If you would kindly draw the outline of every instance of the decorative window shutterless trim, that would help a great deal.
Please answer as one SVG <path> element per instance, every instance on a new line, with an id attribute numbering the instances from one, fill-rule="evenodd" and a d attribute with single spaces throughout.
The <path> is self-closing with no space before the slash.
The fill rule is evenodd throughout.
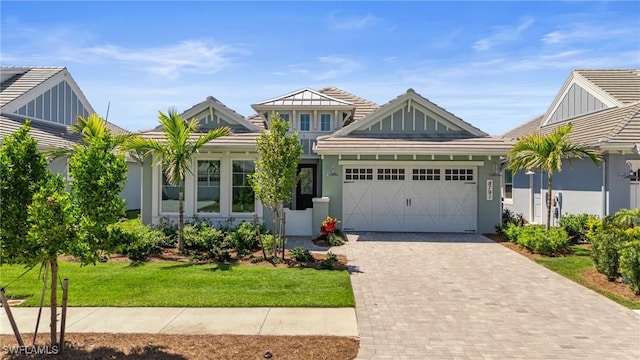
<path id="1" fill-rule="evenodd" d="M 381 168 L 377 169 L 377 180 L 405 180 L 405 169 L 401 168 Z"/>
<path id="2" fill-rule="evenodd" d="M 350 180 L 348 181 L 357 180 L 373 180 L 373 169 L 371 168 L 345 168 L 345 180 Z"/>
<path id="3" fill-rule="evenodd" d="M 445 169 L 445 181 L 474 181 L 473 169 Z"/>
<path id="4" fill-rule="evenodd" d="M 441 169 L 427 169 L 421 168 L 423 169 L 412 169 L 412 180 L 417 181 L 441 181 Z"/>

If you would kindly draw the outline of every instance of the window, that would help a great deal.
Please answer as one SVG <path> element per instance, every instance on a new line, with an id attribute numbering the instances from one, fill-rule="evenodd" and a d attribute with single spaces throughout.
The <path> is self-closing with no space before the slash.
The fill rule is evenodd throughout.
<path id="1" fill-rule="evenodd" d="M 249 182 L 249 175 L 254 173 L 255 170 L 253 161 L 249 160 L 233 160 L 232 165 L 233 170 L 232 177 L 232 212 L 239 213 L 249 213 L 254 212 L 255 204 L 255 199 L 253 190 Z"/>
<path id="2" fill-rule="evenodd" d="M 346 168 L 345 171 L 345 180 L 373 180 L 373 169 L 371 168 Z"/>
<path id="3" fill-rule="evenodd" d="M 300 117 L 300 130 L 303 131 L 310 131 L 310 114 L 301 114 Z"/>
<path id="4" fill-rule="evenodd" d="M 199 160 L 197 163 L 197 202 L 196 204 L 198 213 L 216 213 L 220 212 L 220 160 Z"/>
<path id="5" fill-rule="evenodd" d="M 473 181 L 474 177 L 473 176 L 473 169 L 445 169 L 445 181 Z"/>
<path id="6" fill-rule="evenodd" d="M 412 169 L 412 180 L 417 181 L 439 181 L 441 180 L 440 173 L 441 169 Z"/>
<path id="7" fill-rule="evenodd" d="M 289 114 L 283 113 L 285 114 L 279 114 L 280 118 L 285 121 L 287 122 L 291 121 L 290 120 Z"/>
<path id="8" fill-rule="evenodd" d="M 179 187 L 174 185 L 170 184 L 165 173 L 166 168 L 162 168 L 162 188 L 161 211 L 164 213 L 179 213 Z"/>
<path id="9" fill-rule="evenodd" d="M 331 118 L 330 114 L 321 114 L 320 123 L 321 131 L 330 131 L 331 129 Z"/>
<path id="10" fill-rule="evenodd" d="M 503 199 L 507 199 L 512 200 L 513 198 L 513 175 L 511 170 L 507 169 L 504 172 L 504 182 L 503 195 L 502 193 Z"/>
<path id="11" fill-rule="evenodd" d="M 385 168 L 383 169 L 378 169 L 377 172 L 377 180 L 405 180 L 405 169 L 389 168 Z"/>

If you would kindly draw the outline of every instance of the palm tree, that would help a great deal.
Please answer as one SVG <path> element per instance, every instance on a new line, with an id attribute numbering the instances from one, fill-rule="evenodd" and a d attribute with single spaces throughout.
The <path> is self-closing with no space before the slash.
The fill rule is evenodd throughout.
<path id="1" fill-rule="evenodd" d="M 184 185 L 186 172 L 191 172 L 190 168 L 192 155 L 211 140 L 231 134 L 231 130 L 226 127 L 214 129 L 193 139 L 192 138 L 199 128 L 199 121 L 194 118 L 189 121 L 185 121 L 175 108 L 170 108 L 167 115 L 159 110 L 159 120 L 164 133 L 165 141 L 160 142 L 153 139 L 146 139 L 136 136 L 129 139 L 125 145 L 127 150 L 140 152 L 144 158 L 153 152 L 154 162 L 158 165 L 162 165 L 168 182 L 179 189 L 178 251 L 184 252 L 183 228 L 184 224 Z"/>
<path id="2" fill-rule="evenodd" d="M 112 140 L 113 149 L 120 147 L 133 135 L 129 134 L 112 134 L 107 125 L 107 121 L 94 113 L 89 115 L 86 119 L 81 116 L 77 116 L 77 122 L 70 126 L 70 132 L 82 135 L 82 145 L 86 145 L 93 139 L 109 134 Z M 49 157 L 53 159 L 70 156 L 75 152 L 76 148 L 55 148 L 48 152 Z"/>
<path id="3" fill-rule="evenodd" d="M 543 135 L 536 133 L 526 136 L 517 141 L 509 153 L 509 167 L 514 173 L 520 170 L 531 170 L 536 169 L 548 173 L 547 216 L 547 231 L 550 227 L 552 199 L 552 185 L 553 173 L 561 171 L 562 167 L 562 159 L 579 158 L 577 159 L 587 158 L 591 159 L 596 165 L 600 163 L 601 159 L 601 152 L 586 145 L 572 143 L 569 138 L 569 134 L 572 130 L 572 125 L 570 123 L 554 129 L 549 135 Z"/>

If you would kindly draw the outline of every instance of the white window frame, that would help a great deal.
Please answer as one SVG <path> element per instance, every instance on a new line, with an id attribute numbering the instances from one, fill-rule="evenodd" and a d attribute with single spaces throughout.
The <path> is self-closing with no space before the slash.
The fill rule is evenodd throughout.
<path id="1" fill-rule="evenodd" d="M 513 204 L 513 180 L 514 176 L 513 171 L 512 173 L 510 169 L 507 169 L 503 170 L 502 182 L 501 191 L 501 196 L 503 200 L 503 203 L 508 204 Z M 511 186 L 511 197 L 506 197 L 507 190 L 507 186 Z M 511 182 L 507 182 L 507 172 L 511 172 Z"/>
<path id="2" fill-rule="evenodd" d="M 330 132 L 332 128 L 332 117 L 330 113 L 321 113 L 320 116 L 320 131 L 325 132 Z M 326 117 L 324 116 L 328 117 L 328 125 L 326 129 L 323 129 L 323 117 Z"/>
<path id="3" fill-rule="evenodd" d="M 223 162 L 221 158 L 194 158 L 195 166 L 194 177 L 194 213 L 200 216 L 217 216 L 221 215 L 224 211 L 223 207 L 223 203 L 221 200 L 223 193 L 224 182 L 223 181 L 223 172 L 222 168 L 223 166 Z M 198 169 L 198 161 L 217 161 L 219 164 L 220 177 L 218 186 L 220 191 L 219 198 L 219 212 L 198 212 L 198 192 L 199 188 Z"/>
<path id="4" fill-rule="evenodd" d="M 233 212 L 233 191 L 234 187 L 233 180 L 233 161 L 250 161 L 254 163 L 254 173 L 255 171 L 255 166 L 257 159 L 251 158 L 239 157 L 241 158 L 231 158 L 229 166 L 230 166 L 230 178 L 228 186 L 229 191 L 228 195 L 229 201 L 229 214 L 231 215 L 240 216 L 252 214 L 258 214 L 258 208 L 260 205 L 254 191 L 254 212 Z"/>
<path id="5" fill-rule="evenodd" d="M 308 132 L 311 131 L 312 123 L 312 117 L 310 113 L 303 113 L 299 114 L 299 127 L 298 127 L 300 131 Z M 303 125 L 302 127 L 303 121 L 303 116 L 308 116 L 308 121 L 309 119 L 308 125 L 308 129 L 303 129 Z"/>

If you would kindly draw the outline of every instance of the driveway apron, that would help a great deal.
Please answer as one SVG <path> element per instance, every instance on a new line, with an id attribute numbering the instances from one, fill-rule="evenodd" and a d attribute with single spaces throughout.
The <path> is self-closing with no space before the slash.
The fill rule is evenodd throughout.
<path id="1" fill-rule="evenodd" d="M 537 264 L 480 235 L 470 234 L 415 234 L 361 233 L 349 235 L 350 243 L 339 249 L 347 254 L 351 268 L 360 337 L 359 359 L 640 359 L 640 315 Z"/>

